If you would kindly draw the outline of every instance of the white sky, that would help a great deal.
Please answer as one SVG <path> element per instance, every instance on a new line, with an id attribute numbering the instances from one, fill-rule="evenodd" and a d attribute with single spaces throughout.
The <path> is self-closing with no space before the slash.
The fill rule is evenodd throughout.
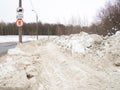
<path id="1" fill-rule="evenodd" d="M 100 9 L 100 8 L 104 7 L 106 1 L 111 1 L 109 0 L 22 0 L 22 2 L 24 10 L 24 19 L 22 19 L 26 22 L 34 22 L 36 21 L 35 14 L 32 10 L 32 7 L 30 1 L 32 1 L 33 6 L 38 15 L 40 21 L 44 23 L 58 23 L 69 24 L 73 22 L 72 20 L 75 19 L 75 22 L 80 22 L 87 24 L 91 24 L 90 23 L 95 20 L 94 19 L 97 13 Z M 16 14 L 16 9 L 18 6 L 18 4 L 19 0 L 1 0 L 0 5 L 0 21 L 9 22 L 16 22 L 16 18 L 17 12 Z M 112 1 L 114 0 L 110 0 Z"/>

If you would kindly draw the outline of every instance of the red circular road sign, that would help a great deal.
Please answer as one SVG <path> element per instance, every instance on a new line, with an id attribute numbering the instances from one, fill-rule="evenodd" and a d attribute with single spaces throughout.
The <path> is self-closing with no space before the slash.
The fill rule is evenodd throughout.
<path id="1" fill-rule="evenodd" d="M 23 20 L 22 19 L 18 19 L 16 22 L 16 24 L 18 27 L 22 27 L 23 25 Z"/>

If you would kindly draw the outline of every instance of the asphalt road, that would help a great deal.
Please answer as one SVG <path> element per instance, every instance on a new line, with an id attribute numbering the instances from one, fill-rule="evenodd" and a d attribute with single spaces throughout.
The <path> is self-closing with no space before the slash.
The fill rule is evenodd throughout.
<path id="1" fill-rule="evenodd" d="M 15 47 L 17 44 L 16 42 L 9 42 L 5 43 L 0 43 L 0 55 L 7 53 L 8 50 Z"/>

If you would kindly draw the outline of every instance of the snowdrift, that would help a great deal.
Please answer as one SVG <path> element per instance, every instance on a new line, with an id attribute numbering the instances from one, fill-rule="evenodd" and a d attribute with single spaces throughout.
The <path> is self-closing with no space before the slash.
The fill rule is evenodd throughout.
<path id="1" fill-rule="evenodd" d="M 65 50 L 66 52 L 67 50 L 72 53 L 73 57 L 75 55 L 80 58 L 81 58 L 83 59 L 79 61 L 83 62 L 87 64 L 88 62 L 90 66 L 91 65 L 94 65 L 94 61 L 97 67 L 101 67 L 101 65 L 104 66 L 108 66 L 112 64 L 119 65 L 120 63 L 120 31 L 117 31 L 115 35 L 109 36 L 104 37 L 99 35 L 93 34 L 87 34 L 89 33 L 82 32 L 79 34 L 75 34 L 68 36 L 63 36 L 57 37 L 54 41 L 60 48 Z M 99 64 L 96 64 L 97 63 Z M 102 63 L 104 64 L 101 64 Z"/>
<path id="2" fill-rule="evenodd" d="M 68 49 L 72 51 L 72 52 L 83 53 L 87 52 L 91 46 L 95 44 L 96 43 L 100 43 L 103 39 L 104 38 L 98 35 L 93 34 L 91 35 L 90 35 L 84 32 L 79 33 L 81 34 L 75 34 L 68 36 L 62 36 L 55 39 L 55 41 L 59 46 L 65 48 L 63 49 Z"/>

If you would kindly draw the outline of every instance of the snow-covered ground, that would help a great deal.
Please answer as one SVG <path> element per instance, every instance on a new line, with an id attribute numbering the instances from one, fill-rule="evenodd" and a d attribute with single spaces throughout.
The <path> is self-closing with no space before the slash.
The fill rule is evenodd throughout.
<path id="1" fill-rule="evenodd" d="M 98 35 L 92 34 L 91 35 L 84 32 L 79 33 L 81 34 L 76 34 L 68 36 L 63 36 L 51 38 L 45 37 L 37 41 L 27 42 L 29 43 L 18 44 L 16 48 L 9 50 L 7 55 L 1 57 L 0 60 L 0 90 L 120 90 L 120 36 L 120 31 L 115 34 L 116 35 L 103 37 Z"/>
<path id="2" fill-rule="evenodd" d="M 0 43 L 11 42 L 19 42 L 19 36 L 17 35 L 6 35 L 4 36 L 0 36 Z M 24 42 L 29 41 L 33 41 L 37 40 L 37 37 L 32 35 L 33 36 L 27 35 L 23 35 L 22 38 L 23 43 Z M 39 39 L 44 39 L 55 38 L 57 36 L 38 36 Z"/>

